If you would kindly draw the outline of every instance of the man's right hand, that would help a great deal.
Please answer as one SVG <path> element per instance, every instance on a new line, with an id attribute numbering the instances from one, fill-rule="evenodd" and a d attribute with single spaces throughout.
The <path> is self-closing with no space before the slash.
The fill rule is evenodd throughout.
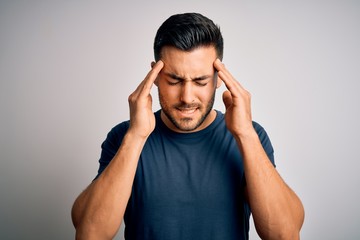
<path id="1" fill-rule="evenodd" d="M 130 111 L 130 126 L 129 130 L 140 137 L 147 138 L 155 128 L 155 117 L 152 108 L 152 98 L 150 92 L 154 82 L 163 67 L 164 63 L 160 60 L 152 66 L 152 68 L 144 79 L 137 88 L 128 98 L 129 105 Z"/>

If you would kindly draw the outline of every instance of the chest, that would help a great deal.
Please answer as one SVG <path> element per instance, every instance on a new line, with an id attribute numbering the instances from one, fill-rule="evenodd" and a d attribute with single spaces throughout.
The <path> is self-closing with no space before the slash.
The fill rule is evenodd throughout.
<path id="1" fill-rule="evenodd" d="M 167 209 L 179 209 L 179 211 L 189 211 L 205 209 L 221 209 L 236 205 L 243 200 L 243 171 L 242 158 L 235 141 L 209 137 L 200 141 L 192 142 L 180 141 L 176 142 L 165 139 L 150 140 L 144 148 L 140 158 L 136 175 L 133 187 L 132 199 L 134 204 L 141 207 L 146 212 L 151 212 L 153 211 L 162 212 Z"/>

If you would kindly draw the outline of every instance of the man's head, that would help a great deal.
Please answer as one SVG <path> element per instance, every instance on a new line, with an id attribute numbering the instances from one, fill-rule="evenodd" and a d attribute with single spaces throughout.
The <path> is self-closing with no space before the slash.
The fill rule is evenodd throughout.
<path id="1" fill-rule="evenodd" d="M 163 47 L 170 46 L 183 51 L 191 51 L 202 46 L 212 46 L 215 48 L 218 58 L 222 61 L 223 53 L 223 38 L 219 27 L 210 19 L 198 13 L 186 13 L 182 14 L 177 14 L 170 17 L 160 26 L 155 37 L 154 44 L 154 56 L 156 61 L 160 60 L 161 58 Z"/>
<path id="2" fill-rule="evenodd" d="M 161 115 L 162 119 L 166 125 L 174 131 L 185 132 L 191 132 L 200 130 L 207 127 L 214 119 L 216 115 L 212 108 L 214 103 L 215 91 L 220 85 L 222 81 L 217 81 L 217 74 L 214 67 L 214 61 L 218 58 L 222 59 L 223 47 L 223 41 L 219 28 L 209 19 L 199 14 L 194 13 L 175 15 L 166 20 L 159 29 L 156 36 L 154 45 L 155 61 L 161 60 L 165 64 L 155 81 L 155 85 L 158 86 L 159 99 L 162 110 Z"/>

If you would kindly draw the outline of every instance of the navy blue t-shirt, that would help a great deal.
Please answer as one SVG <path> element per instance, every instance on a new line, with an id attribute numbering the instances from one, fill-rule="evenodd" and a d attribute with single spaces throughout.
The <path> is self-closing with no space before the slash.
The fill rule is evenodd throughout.
<path id="1" fill-rule="evenodd" d="M 216 240 L 248 239 L 250 210 L 243 193 L 245 180 L 242 157 L 235 140 L 225 125 L 224 116 L 221 112 L 217 111 L 216 119 L 205 129 L 192 133 L 178 133 L 167 128 L 160 118 L 160 111 L 155 113 L 156 125 L 143 148 L 138 164 L 131 195 L 124 217 L 125 225 L 125 239 L 162 240 L 197 239 Z M 109 133 L 103 144 L 98 175 L 104 170 L 116 153 L 129 126 L 129 120 L 114 127 Z M 274 165 L 273 148 L 265 130 L 258 124 L 254 122 L 253 125 L 270 160 Z"/>

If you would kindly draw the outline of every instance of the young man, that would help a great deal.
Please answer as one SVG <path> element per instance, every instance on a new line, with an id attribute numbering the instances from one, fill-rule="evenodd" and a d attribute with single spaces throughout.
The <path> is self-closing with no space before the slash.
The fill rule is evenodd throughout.
<path id="1" fill-rule="evenodd" d="M 75 201 L 72 211 L 72 216 L 77 239 L 112 239 L 118 230 L 122 220 L 125 220 L 125 239 L 248 239 L 250 213 L 252 213 L 257 232 L 262 239 L 298 239 L 304 216 L 303 206 L 300 200 L 281 178 L 274 167 L 273 149 L 265 130 L 258 124 L 252 121 L 250 106 L 250 95 L 233 77 L 221 62 L 223 51 L 223 40 L 219 28 L 209 19 L 197 13 L 187 13 L 172 16 L 163 23 L 156 35 L 154 45 L 155 60 L 152 64 L 152 69 L 133 93 L 129 96 L 130 120 L 115 126 L 109 133 L 102 146 L 99 171 L 97 177 Z M 215 92 L 223 82 L 228 90 L 223 93 L 223 99 L 226 109 L 225 114 L 213 109 Z M 152 99 L 150 92 L 153 84 L 157 85 L 161 109 L 154 113 L 152 109 Z"/>

